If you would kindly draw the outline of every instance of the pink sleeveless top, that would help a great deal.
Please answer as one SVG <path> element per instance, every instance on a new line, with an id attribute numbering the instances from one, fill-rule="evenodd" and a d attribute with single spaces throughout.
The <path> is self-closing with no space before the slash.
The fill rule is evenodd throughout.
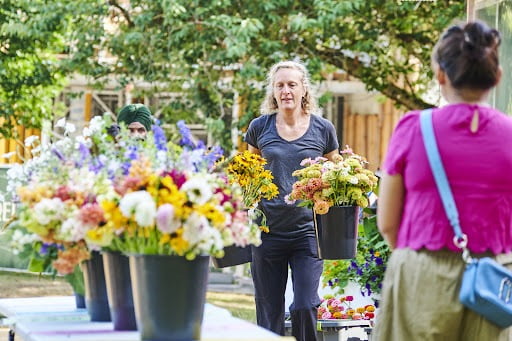
<path id="1" fill-rule="evenodd" d="M 512 248 L 512 119 L 504 114 L 489 107 L 465 104 L 453 104 L 432 110 L 434 129 L 441 156 L 459 213 L 462 230 L 468 235 L 470 252 L 478 253 L 489 251 L 495 254 L 510 252 Z M 437 250 L 443 249 L 458 250 L 453 244 L 453 231 L 448 221 L 429 166 L 421 134 L 419 122 L 419 111 L 412 111 L 404 116 L 397 125 L 391 139 L 382 169 L 389 174 L 402 174 L 405 185 L 404 209 L 397 238 L 397 248 L 403 248 Z M 479 130 L 475 133 L 470 132 L 470 124 L 475 110 L 479 111 Z"/>

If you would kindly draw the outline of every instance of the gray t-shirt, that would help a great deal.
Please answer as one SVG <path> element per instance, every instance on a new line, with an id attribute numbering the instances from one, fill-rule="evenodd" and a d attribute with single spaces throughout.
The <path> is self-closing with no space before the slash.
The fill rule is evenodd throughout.
<path id="1" fill-rule="evenodd" d="M 279 196 L 270 200 L 262 199 L 260 207 L 266 216 L 271 235 L 293 237 L 306 233 L 314 233 L 313 216 L 312 209 L 287 204 L 284 200 L 285 196 L 291 193 L 293 183 L 298 179 L 292 176 L 294 170 L 301 169 L 300 162 L 306 158 L 314 158 L 322 156 L 339 148 L 335 128 L 331 122 L 317 115 L 311 115 L 310 124 L 304 135 L 293 141 L 287 141 L 279 136 L 276 126 L 276 114 L 270 114 L 261 116 L 253 120 L 250 124 L 245 137 L 247 143 L 260 150 L 262 155 L 267 161 L 266 169 L 270 170 L 274 177 L 274 182 L 279 188 Z"/>

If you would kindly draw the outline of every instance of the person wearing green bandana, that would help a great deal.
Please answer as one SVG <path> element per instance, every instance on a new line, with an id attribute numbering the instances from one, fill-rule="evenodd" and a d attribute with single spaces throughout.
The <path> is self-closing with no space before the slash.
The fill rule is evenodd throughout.
<path id="1" fill-rule="evenodd" d="M 145 105 L 141 104 L 130 104 L 123 107 L 118 114 L 117 119 L 118 124 L 124 123 L 128 129 L 133 137 L 140 138 L 145 138 L 146 134 L 151 128 L 153 120 L 151 111 Z"/>

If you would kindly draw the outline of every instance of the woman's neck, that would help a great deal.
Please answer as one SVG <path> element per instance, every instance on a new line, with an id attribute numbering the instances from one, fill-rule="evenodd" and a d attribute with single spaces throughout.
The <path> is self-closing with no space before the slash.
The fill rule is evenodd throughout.
<path id="1" fill-rule="evenodd" d="M 309 116 L 301 109 L 293 111 L 279 111 L 277 115 L 277 120 L 287 124 L 288 125 L 294 125 L 302 122 L 305 117 Z"/>
<path id="2" fill-rule="evenodd" d="M 451 88 L 453 89 L 445 89 L 443 95 L 446 100 L 449 104 L 454 104 L 465 103 L 469 104 L 482 105 L 486 104 L 486 103 L 490 90 L 481 90 L 461 89 L 459 90 Z"/>

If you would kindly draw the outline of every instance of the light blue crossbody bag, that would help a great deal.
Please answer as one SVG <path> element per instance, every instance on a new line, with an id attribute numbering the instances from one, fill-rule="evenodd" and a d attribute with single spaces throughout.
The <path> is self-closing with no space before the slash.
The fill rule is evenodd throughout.
<path id="1" fill-rule="evenodd" d="M 453 240 L 455 245 L 463 250 L 462 257 L 466 264 L 459 295 L 460 302 L 466 307 L 483 316 L 491 322 L 503 328 L 512 326 L 512 272 L 491 258 L 487 257 L 478 259 L 472 258 L 467 247 L 468 238 L 461 230 L 457 208 L 443 167 L 433 129 L 432 116 L 432 108 L 421 111 L 420 118 L 421 129 L 425 147 L 432 172 L 445 209 L 446 214 L 454 231 L 455 236 Z"/>

